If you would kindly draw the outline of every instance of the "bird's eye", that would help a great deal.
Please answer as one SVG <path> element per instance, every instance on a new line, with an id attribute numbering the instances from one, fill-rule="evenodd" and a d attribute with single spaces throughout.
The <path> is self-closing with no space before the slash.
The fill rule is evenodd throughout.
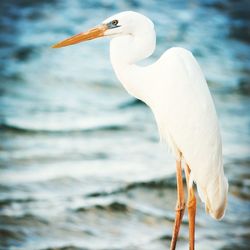
<path id="1" fill-rule="evenodd" d="M 118 24 L 118 20 L 114 20 L 110 23 L 112 23 L 112 25 L 116 26 Z"/>

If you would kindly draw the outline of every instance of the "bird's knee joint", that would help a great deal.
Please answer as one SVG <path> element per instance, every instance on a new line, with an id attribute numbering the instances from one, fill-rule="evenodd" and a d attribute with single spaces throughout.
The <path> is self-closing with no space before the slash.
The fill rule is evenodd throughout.
<path id="1" fill-rule="evenodd" d="M 185 208 L 185 202 L 181 203 L 176 205 L 176 211 L 178 212 L 179 211 L 183 211 Z"/>

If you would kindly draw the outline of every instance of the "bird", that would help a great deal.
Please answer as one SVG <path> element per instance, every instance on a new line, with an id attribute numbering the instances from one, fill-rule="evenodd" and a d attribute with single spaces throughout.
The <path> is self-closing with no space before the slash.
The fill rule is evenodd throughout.
<path id="1" fill-rule="evenodd" d="M 214 219 L 219 220 L 223 218 L 226 209 L 228 190 L 228 181 L 224 173 L 222 150 L 222 141 L 216 109 L 204 75 L 200 66 L 190 50 L 179 47 L 168 48 L 152 65 L 141 66 L 137 64 L 154 53 L 156 45 L 156 35 L 153 22 L 143 14 L 132 11 L 123 11 L 108 18 L 95 27 L 65 39 L 53 45 L 52 48 L 59 48 L 102 37 L 110 37 L 110 60 L 115 73 L 118 79 L 129 94 L 145 103 L 153 111 L 161 140 L 167 144 L 175 159 L 176 165 L 177 200 L 170 249 L 175 250 L 184 212 L 186 206 L 188 211 L 189 231 L 189 249 L 193 250 L 195 246 L 195 230 L 196 202 L 195 185 L 200 199 L 205 205 L 206 212 Z M 183 172 L 185 172 L 187 191 L 187 201 L 185 201 L 185 194 L 183 180 Z"/>

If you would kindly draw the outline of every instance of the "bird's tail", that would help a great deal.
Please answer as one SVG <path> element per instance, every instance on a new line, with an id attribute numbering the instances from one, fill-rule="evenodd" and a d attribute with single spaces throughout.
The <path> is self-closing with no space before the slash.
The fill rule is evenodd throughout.
<path id="1" fill-rule="evenodd" d="M 228 183 L 227 179 L 224 175 L 224 173 L 220 174 L 222 175 L 218 175 L 218 177 L 209 183 L 205 190 L 200 187 L 197 184 L 197 189 L 200 197 L 205 204 L 206 208 L 206 212 L 210 214 L 214 219 L 218 220 L 222 219 L 225 213 L 227 202 L 228 187 Z"/>

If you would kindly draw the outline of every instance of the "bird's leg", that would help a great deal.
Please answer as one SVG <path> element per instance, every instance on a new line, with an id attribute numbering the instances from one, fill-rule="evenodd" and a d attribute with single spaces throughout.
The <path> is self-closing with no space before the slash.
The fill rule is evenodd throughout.
<path id="1" fill-rule="evenodd" d="M 171 243 L 170 250 L 174 250 L 175 249 L 179 231 L 183 216 L 185 208 L 184 191 L 183 186 L 182 175 L 181 160 L 177 160 L 176 163 L 176 170 L 177 188 L 177 196 L 176 215 L 173 230 Z"/>
<path id="2" fill-rule="evenodd" d="M 187 206 L 188 210 L 189 228 L 189 248 L 190 250 L 194 250 L 195 238 L 195 224 L 196 206 L 196 200 L 195 193 L 191 185 L 191 188 L 189 185 L 190 169 L 188 165 L 186 163 L 185 169 L 186 179 L 188 194 Z"/>

